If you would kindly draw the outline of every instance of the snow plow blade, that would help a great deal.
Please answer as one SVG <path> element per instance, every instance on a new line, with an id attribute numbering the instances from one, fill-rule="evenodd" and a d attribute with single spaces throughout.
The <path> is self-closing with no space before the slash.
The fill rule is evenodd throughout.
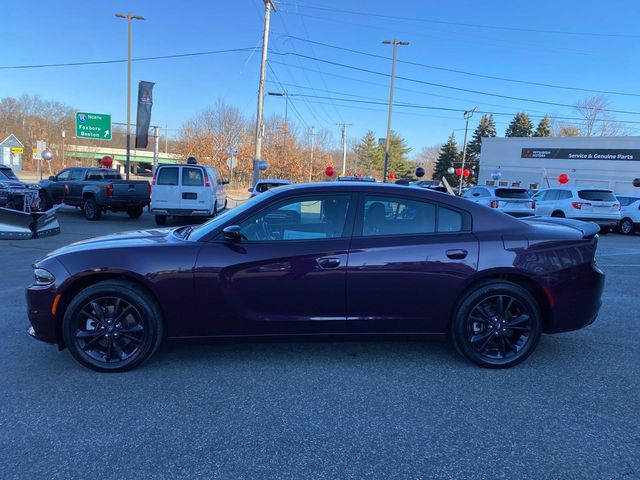
<path id="1" fill-rule="evenodd" d="M 29 213 L 6 208 L 0 208 L 0 239 L 27 239 L 43 237 L 58 234 L 61 230 L 56 216 L 56 212 L 61 206 L 57 206 L 45 212 L 37 212 Z"/>

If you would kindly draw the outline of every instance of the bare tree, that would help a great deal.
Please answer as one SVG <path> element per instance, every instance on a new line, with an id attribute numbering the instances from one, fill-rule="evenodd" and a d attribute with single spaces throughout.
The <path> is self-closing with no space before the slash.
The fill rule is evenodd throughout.
<path id="1" fill-rule="evenodd" d="M 435 164 L 438 158 L 440 150 L 440 145 L 424 146 L 412 159 L 418 166 L 422 166 L 425 170 L 425 174 L 424 178 L 431 178 L 435 167 Z"/>
<path id="2" fill-rule="evenodd" d="M 588 136 L 612 136 L 629 134 L 629 130 L 621 125 L 616 119 L 612 112 L 608 111 L 611 109 L 611 101 L 608 97 L 601 95 L 597 95 L 575 103 L 574 111 L 581 117 L 582 121 L 579 128 L 583 135 Z"/>

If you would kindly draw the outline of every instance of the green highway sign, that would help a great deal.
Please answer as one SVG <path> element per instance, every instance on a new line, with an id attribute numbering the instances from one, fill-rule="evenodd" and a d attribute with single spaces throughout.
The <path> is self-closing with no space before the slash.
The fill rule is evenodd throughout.
<path id="1" fill-rule="evenodd" d="M 112 140 L 112 134 L 111 115 L 94 113 L 81 112 L 77 112 L 75 120 L 76 130 L 76 137 L 81 138 L 88 138 L 100 140 Z"/>

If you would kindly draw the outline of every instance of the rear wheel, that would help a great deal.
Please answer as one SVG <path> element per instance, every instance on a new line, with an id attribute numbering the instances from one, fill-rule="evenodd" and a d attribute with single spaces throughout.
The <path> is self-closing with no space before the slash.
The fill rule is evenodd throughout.
<path id="1" fill-rule="evenodd" d="M 467 294 L 459 304 L 452 322 L 450 333 L 452 342 L 457 351 L 473 362 L 483 367 L 492 368 L 506 368 L 514 366 L 525 360 L 534 350 L 538 344 L 542 329 L 542 316 L 539 306 L 529 291 L 518 285 L 503 280 L 482 285 Z"/>
<path id="2" fill-rule="evenodd" d="M 214 204 L 212 217 L 216 217 L 218 213 L 218 207 L 217 200 Z"/>
<path id="3" fill-rule="evenodd" d="M 634 222 L 630 219 L 629 218 L 625 218 L 621 221 L 620 226 L 620 232 L 626 235 L 631 235 L 635 233 L 635 226 Z"/>
<path id="4" fill-rule="evenodd" d="M 66 311 L 63 320 L 63 334 L 65 343 L 76 360 L 86 367 L 103 372 L 117 372 L 129 370 L 137 366 L 153 354 L 160 344 L 163 334 L 163 324 L 159 308 L 150 296 L 136 285 L 122 281 L 103 281 L 87 288 L 75 296 Z"/>
<path id="5" fill-rule="evenodd" d="M 143 207 L 139 206 L 135 207 L 132 207 L 127 210 L 127 213 L 130 218 L 135 219 L 139 218 L 142 215 L 143 211 Z"/>
<path id="6" fill-rule="evenodd" d="M 165 215 L 155 215 L 155 223 L 159 226 L 163 226 L 165 225 L 167 220 L 167 216 Z"/>
<path id="7" fill-rule="evenodd" d="M 100 219 L 102 213 L 100 208 L 97 204 L 94 198 L 91 197 L 86 199 L 83 205 L 83 211 L 86 218 L 91 221 L 96 221 Z"/>
<path id="8" fill-rule="evenodd" d="M 564 218 L 565 216 L 565 214 L 561 211 L 554 211 L 551 216 L 553 217 Z"/>

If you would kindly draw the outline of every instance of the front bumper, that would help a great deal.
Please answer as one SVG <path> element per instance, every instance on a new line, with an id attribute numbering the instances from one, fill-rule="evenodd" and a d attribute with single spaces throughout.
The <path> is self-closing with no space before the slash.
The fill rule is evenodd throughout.
<path id="1" fill-rule="evenodd" d="M 29 321 L 31 326 L 28 330 L 28 334 L 35 339 L 48 343 L 62 345 L 59 331 L 56 325 L 56 319 L 52 312 L 52 307 L 56 293 L 56 287 L 53 285 L 46 287 L 32 285 L 27 287 L 26 294 Z"/>

